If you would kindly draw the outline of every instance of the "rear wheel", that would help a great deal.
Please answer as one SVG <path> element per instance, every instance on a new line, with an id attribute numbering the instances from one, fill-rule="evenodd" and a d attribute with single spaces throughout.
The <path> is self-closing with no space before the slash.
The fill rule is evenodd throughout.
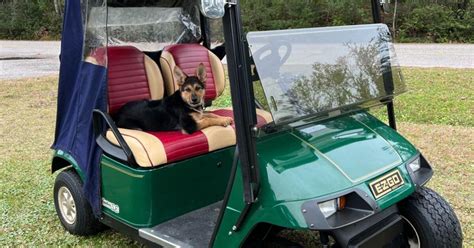
<path id="1" fill-rule="evenodd" d="M 410 247 L 432 248 L 443 247 L 462 247 L 462 233 L 460 224 L 453 210 L 445 200 L 438 194 L 429 188 L 421 187 L 399 205 L 400 211 L 404 220 L 406 234 Z"/>
<path id="2" fill-rule="evenodd" d="M 83 193 L 81 180 L 73 168 L 69 168 L 59 173 L 56 179 L 54 187 L 54 200 L 56 211 L 61 223 L 67 231 L 72 234 L 84 236 L 94 234 L 104 229 L 104 225 L 99 222 L 93 215 L 92 210 Z"/>

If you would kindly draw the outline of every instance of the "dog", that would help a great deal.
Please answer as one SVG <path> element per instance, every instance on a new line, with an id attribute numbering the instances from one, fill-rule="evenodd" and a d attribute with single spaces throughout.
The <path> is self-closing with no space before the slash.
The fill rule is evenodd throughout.
<path id="1" fill-rule="evenodd" d="M 163 131 L 182 130 L 183 133 L 190 134 L 210 126 L 227 126 L 233 123 L 233 119 L 229 117 L 224 117 L 209 113 L 204 112 L 204 103 L 205 89 L 206 73 L 204 65 L 202 63 L 197 66 L 195 76 L 188 76 L 177 66 L 173 69 L 174 77 L 179 89 L 171 95 L 166 97 L 161 100 L 145 100 L 128 102 L 120 108 L 113 118 L 117 126 L 121 128 L 133 129 L 145 131 Z"/>

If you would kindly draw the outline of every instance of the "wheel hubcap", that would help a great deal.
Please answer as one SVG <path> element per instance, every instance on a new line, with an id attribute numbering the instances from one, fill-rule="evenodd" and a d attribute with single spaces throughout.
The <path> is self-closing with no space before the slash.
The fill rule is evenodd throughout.
<path id="1" fill-rule="evenodd" d="M 58 202 L 60 211 L 63 218 L 68 224 L 74 224 L 76 220 L 76 208 L 74 198 L 73 198 L 71 193 L 68 188 L 67 188 L 63 186 L 59 189 L 58 194 Z"/>
<path id="2" fill-rule="evenodd" d="M 414 226 L 408 219 L 403 216 L 401 216 L 405 223 L 405 232 L 407 236 L 408 243 L 410 248 L 419 248 L 421 247 L 421 243 L 419 235 L 417 232 L 416 228 Z"/>

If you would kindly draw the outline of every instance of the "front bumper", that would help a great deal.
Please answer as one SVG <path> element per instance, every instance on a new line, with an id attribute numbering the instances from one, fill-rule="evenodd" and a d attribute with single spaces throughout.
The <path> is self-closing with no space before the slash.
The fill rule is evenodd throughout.
<path id="1" fill-rule="evenodd" d="M 399 247 L 403 246 L 404 239 L 403 236 L 403 221 L 399 214 L 396 206 L 392 206 L 368 218 L 356 223 L 337 229 L 330 231 L 330 232 L 340 246 L 341 247 Z"/>
<path id="2" fill-rule="evenodd" d="M 413 172 L 408 165 L 413 159 L 397 168 L 405 182 L 400 186 L 386 195 L 377 200 L 372 197 L 370 189 L 364 187 L 375 180 L 375 178 L 364 184 L 346 191 L 307 201 L 301 205 L 301 210 L 309 229 L 328 232 L 333 236 L 341 247 L 402 247 L 407 245 L 404 235 L 404 222 L 398 211 L 397 203 L 401 201 L 415 190 L 415 187 L 421 186 L 427 182 L 431 177 L 433 173 L 431 167 L 424 157 L 420 154 L 420 162 L 421 168 Z M 319 203 L 329 200 L 338 198 L 345 195 L 346 203 L 346 207 L 332 215 L 325 217 L 318 206 Z M 378 178 L 384 177 L 388 172 Z"/>
<path id="3" fill-rule="evenodd" d="M 352 188 L 303 202 L 300 209 L 307 225 L 310 229 L 319 231 L 339 229 L 359 222 L 372 217 L 380 212 L 393 206 L 404 199 L 415 191 L 416 187 L 421 186 L 427 182 L 431 177 L 433 172 L 429 164 L 421 154 L 406 163 L 402 164 L 397 167 Z M 338 199 L 344 197 L 345 207 L 339 208 L 331 215 L 324 215 L 319 205 L 328 201 Z M 387 188 L 388 192 L 379 195 L 377 200 L 374 188 L 377 184 Z M 413 172 L 408 165 L 411 162 L 416 159 L 420 159 L 420 168 Z M 398 184 L 394 183 L 395 181 L 392 176 L 398 175 Z"/>

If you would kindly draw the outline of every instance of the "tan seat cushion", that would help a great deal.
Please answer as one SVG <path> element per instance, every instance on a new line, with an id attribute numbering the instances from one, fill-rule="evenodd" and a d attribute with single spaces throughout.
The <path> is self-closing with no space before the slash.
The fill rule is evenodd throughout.
<path id="1" fill-rule="evenodd" d="M 152 132 L 146 132 L 119 128 L 120 132 L 132 151 L 138 165 L 142 167 L 152 167 L 174 162 L 189 158 L 231 146 L 236 145 L 236 138 L 234 126 L 223 127 L 221 126 L 212 126 L 196 132 L 190 135 L 184 134 L 180 131 Z M 257 126 L 261 126 L 273 121 L 270 113 L 263 110 L 257 109 Z M 208 111 L 221 116 L 233 117 L 233 112 L 231 108 L 225 108 Z M 106 135 L 107 139 L 117 146 L 119 145 L 115 137 L 111 131 L 108 131 Z"/>
<path id="2" fill-rule="evenodd" d="M 131 149 L 137 163 L 140 167 L 152 167 L 174 162 L 200 155 L 223 148 L 235 145 L 236 141 L 234 129 L 230 126 L 226 127 L 216 126 L 212 126 L 196 132 L 190 135 L 184 134 L 180 131 L 152 132 L 145 132 L 136 130 L 124 129 L 118 129 Z M 114 144 L 119 145 L 115 137 L 111 131 L 108 131 L 106 135 L 108 140 Z"/>

